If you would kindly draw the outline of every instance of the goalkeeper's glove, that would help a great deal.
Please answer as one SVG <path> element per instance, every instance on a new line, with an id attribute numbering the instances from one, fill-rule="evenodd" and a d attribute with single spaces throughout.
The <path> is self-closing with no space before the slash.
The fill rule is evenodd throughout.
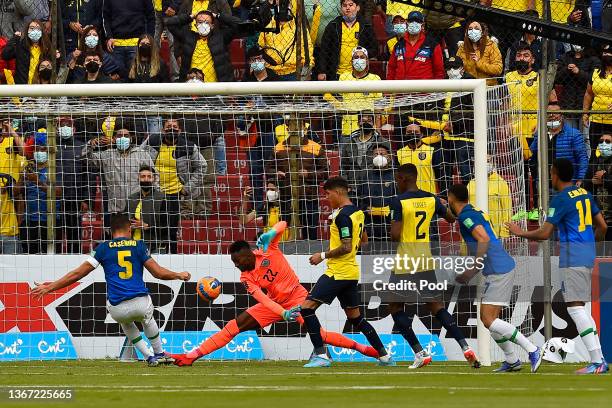
<path id="1" fill-rule="evenodd" d="M 260 235 L 256 242 L 256 246 L 261 249 L 265 252 L 267 251 L 271 241 L 273 240 L 276 235 L 276 231 L 274 229 L 270 229 L 269 231 Z"/>
<path id="2" fill-rule="evenodd" d="M 289 310 L 285 310 L 282 314 L 283 321 L 284 320 L 288 322 L 295 322 L 299 315 L 301 310 L 301 306 L 295 306 Z"/>

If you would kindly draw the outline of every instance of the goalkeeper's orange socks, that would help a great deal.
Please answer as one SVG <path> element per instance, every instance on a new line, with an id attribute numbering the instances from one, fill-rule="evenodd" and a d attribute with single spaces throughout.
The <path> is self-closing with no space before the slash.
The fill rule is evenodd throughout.
<path id="1" fill-rule="evenodd" d="M 186 357 L 192 359 L 196 359 L 213 352 L 228 344 L 239 332 L 239 328 L 235 319 L 233 319 L 224 326 L 221 330 L 210 337 L 200 344 L 198 347 L 186 354 Z"/>
<path id="2" fill-rule="evenodd" d="M 380 357 L 378 353 L 373 347 L 364 345 L 353 340 L 341 334 L 334 332 L 327 332 L 321 328 L 321 335 L 323 339 L 324 343 L 328 344 L 332 346 L 355 350 L 366 356 L 376 358 Z"/>

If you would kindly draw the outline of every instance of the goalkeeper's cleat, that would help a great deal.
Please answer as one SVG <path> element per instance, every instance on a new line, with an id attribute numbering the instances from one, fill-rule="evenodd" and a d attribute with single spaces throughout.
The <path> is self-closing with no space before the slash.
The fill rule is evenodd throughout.
<path id="1" fill-rule="evenodd" d="M 528 212 L 527 219 L 530 221 L 539 221 L 540 217 L 540 214 L 538 209 L 536 207 Z"/>
<path id="2" fill-rule="evenodd" d="M 534 373 L 538 370 L 542 362 L 543 355 L 543 351 L 540 347 L 536 347 L 538 348 L 533 352 L 528 353 L 529 358 L 531 365 L 531 372 Z"/>
<path id="3" fill-rule="evenodd" d="M 329 359 L 316 355 L 310 358 L 309 362 L 302 367 L 307 368 L 325 367 L 329 367 L 331 366 L 331 362 Z"/>
<path id="4" fill-rule="evenodd" d="M 174 359 L 169 353 L 163 352 L 161 353 L 155 353 L 154 357 L 155 356 L 159 364 L 165 365 L 169 365 L 173 364 L 175 360 Z"/>
<path id="5" fill-rule="evenodd" d="M 379 366 L 396 366 L 397 364 L 392 358 L 390 355 L 385 355 L 387 356 L 379 357 L 377 364 Z"/>
<path id="6" fill-rule="evenodd" d="M 609 371 L 609 367 L 606 361 L 604 360 L 600 363 L 593 363 L 588 366 L 583 368 L 576 371 L 576 374 L 601 374 L 605 373 Z"/>
<path id="7" fill-rule="evenodd" d="M 528 212 L 524 210 L 520 210 L 511 217 L 511 221 L 520 221 L 526 219 L 528 216 Z"/>
<path id="8" fill-rule="evenodd" d="M 412 365 L 409 366 L 409 369 L 416 369 L 424 367 L 428 365 L 432 362 L 432 356 L 425 350 L 423 350 L 415 354 L 415 359 Z"/>
<path id="9" fill-rule="evenodd" d="M 192 366 L 192 364 L 198 359 L 196 358 L 190 358 L 185 355 L 187 354 L 172 354 L 171 356 L 173 359 L 173 364 L 179 366 Z"/>
<path id="10" fill-rule="evenodd" d="M 499 373 L 504 372 L 510 372 L 519 371 L 522 369 L 522 365 L 520 360 L 515 361 L 517 362 L 511 364 L 505 361 L 504 361 L 500 367 L 492 371 Z"/>
<path id="11" fill-rule="evenodd" d="M 476 354 L 472 348 L 468 347 L 464 352 L 464 357 L 473 368 L 480 368 L 481 364 Z"/>

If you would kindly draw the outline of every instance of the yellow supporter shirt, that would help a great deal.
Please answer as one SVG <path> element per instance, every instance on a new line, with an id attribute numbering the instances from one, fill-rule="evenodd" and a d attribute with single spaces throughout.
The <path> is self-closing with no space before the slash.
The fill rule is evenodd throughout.
<path id="1" fill-rule="evenodd" d="M 528 6 L 529 0 L 492 0 L 491 7 L 496 8 L 502 10 L 514 12 L 520 12 L 528 10 Z"/>
<path id="2" fill-rule="evenodd" d="M 209 6 L 209 0 L 193 0 L 191 12 L 191 15 L 196 16 L 200 11 L 204 11 L 208 10 Z M 195 18 L 191 26 L 191 30 L 195 32 L 198 32 L 196 21 Z"/>
<path id="3" fill-rule="evenodd" d="M 400 149 L 397 153 L 398 161 L 400 165 L 411 163 L 417 167 L 418 174 L 417 183 L 418 188 L 436 195 L 436 189 L 435 178 L 432 163 L 434 148 L 421 142 L 421 145 L 414 150 L 407 146 Z"/>
<path id="4" fill-rule="evenodd" d="M 365 216 L 363 212 L 352 205 L 348 205 L 336 210 L 332 214 L 332 219 L 330 227 L 330 251 L 342 246 L 342 239 L 350 238 L 352 242 L 352 248 L 351 252 L 340 257 L 334 258 L 327 259 L 327 269 L 325 274 L 338 280 L 358 280 L 360 275 L 359 272 L 359 267 L 356 261 L 356 255 L 359 248 L 362 236 Z"/>
<path id="5" fill-rule="evenodd" d="M 511 99 L 512 106 L 520 107 L 522 111 L 536 111 L 538 108 L 538 74 L 534 71 L 524 75 L 516 71 L 511 71 L 506 74 L 505 79 Z M 532 154 L 529 148 L 530 142 L 537 124 L 537 114 L 533 113 L 527 114 L 527 113 L 513 119 L 512 124 L 514 133 L 520 136 L 523 149 L 523 157 L 528 160 Z"/>
<path id="6" fill-rule="evenodd" d="M 127 39 L 114 39 L 114 46 L 121 47 L 134 47 L 138 46 L 138 38 L 129 38 Z"/>
<path id="7" fill-rule="evenodd" d="M 509 231 L 504 227 L 504 223 L 510 221 L 513 213 L 512 206 L 512 197 L 508 183 L 495 171 L 488 176 L 488 213 L 490 217 L 490 222 L 493 230 L 498 238 L 504 238 L 509 237 Z M 471 180 L 468 185 L 469 197 L 469 201 L 472 205 L 476 205 L 476 191 L 475 180 Z"/>
<path id="8" fill-rule="evenodd" d="M 153 2 L 154 10 L 157 12 L 161 12 L 162 10 L 162 0 L 152 0 Z"/>
<path id="9" fill-rule="evenodd" d="M 345 22 L 342 22 L 342 28 L 341 45 L 339 61 L 337 72 L 340 75 L 344 73 L 352 73 L 352 50 L 357 46 L 359 41 L 358 36 L 360 26 L 358 22 L 356 22 L 350 27 L 347 26 Z"/>
<path id="10" fill-rule="evenodd" d="M 36 44 L 33 44 L 30 49 L 30 60 L 28 76 L 28 84 L 32 84 L 33 77 L 37 67 L 39 63 L 41 51 L 40 46 Z"/>
<path id="11" fill-rule="evenodd" d="M 421 8 L 389 0 L 388 2 L 387 0 L 386 15 L 387 15 L 392 17 L 398 15 L 402 16 L 403 18 L 407 18 L 408 14 L 413 11 L 418 11 L 422 12 L 423 10 Z"/>
<path id="12" fill-rule="evenodd" d="M 550 6 L 551 18 L 553 22 L 564 24 L 567 24 L 567 20 L 572 11 L 575 9 L 576 4 L 576 0 L 554 0 L 550 2 Z M 536 0 L 536 4 L 535 6 L 540 16 L 543 16 L 543 4 L 542 0 Z"/>
<path id="13" fill-rule="evenodd" d="M 136 208 L 134 218 L 137 220 L 141 220 L 142 204 L 142 200 L 140 200 Z M 138 228 L 133 231 L 132 238 L 136 240 L 138 240 L 142 239 L 142 228 Z"/>
<path id="14" fill-rule="evenodd" d="M 612 104 L 612 74 L 607 74 L 604 78 L 600 78 L 600 70 L 596 69 L 592 75 L 592 89 L 595 96 L 594 97 L 591 109 L 594 110 L 609 111 Z M 612 114 L 595 114 L 591 115 L 590 119 L 592 122 L 612 125 Z"/>
<path id="15" fill-rule="evenodd" d="M 17 216 L 13 199 L 9 196 L 8 192 L 4 188 L 5 179 L 0 179 L 0 236 L 9 236 L 13 237 L 18 235 L 19 231 L 17 219 Z"/>
<path id="16" fill-rule="evenodd" d="M 167 194 L 177 194 L 181 191 L 183 186 L 178 176 L 176 166 L 176 159 L 174 158 L 175 146 L 168 146 L 162 143 L 155 164 L 155 166 L 159 173 L 159 181 L 161 190 Z"/>
<path id="17" fill-rule="evenodd" d="M 22 170 L 27 162 L 24 157 L 11 151 L 14 145 L 14 137 L 5 137 L 0 143 L 0 173 L 9 174 L 15 181 L 19 180 Z"/>
<path id="18" fill-rule="evenodd" d="M 277 34 L 261 32 L 258 39 L 258 45 L 263 48 L 268 48 L 272 50 L 277 50 L 280 52 L 269 51 L 268 55 L 275 60 L 278 65 L 266 65 L 269 69 L 273 70 L 276 74 L 281 76 L 295 73 L 297 58 L 296 28 L 295 19 L 281 24 L 281 32 Z M 314 65 L 313 50 L 313 42 L 309 40 L 307 45 L 310 65 Z M 306 49 L 302 40 L 301 63 L 306 65 Z M 268 28 L 275 28 L 276 24 L 274 18 L 268 25 Z"/>
<path id="19" fill-rule="evenodd" d="M 214 61 L 208 45 L 207 39 L 201 38 L 196 42 L 196 46 L 192 57 L 191 68 L 197 68 L 201 70 L 204 74 L 204 82 L 217 82 L 217 78 L 215 69 L 214 65 Z"/>

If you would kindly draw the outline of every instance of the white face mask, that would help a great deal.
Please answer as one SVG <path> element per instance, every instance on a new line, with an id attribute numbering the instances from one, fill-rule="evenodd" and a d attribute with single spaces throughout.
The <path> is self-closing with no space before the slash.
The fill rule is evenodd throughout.
<path id="1" fill-rule="evenodd" d="M 202 81 L 197 78 L 192 78 L 188 80 L 187 79 L 186 83 L 203 83 Z"/>
<path id="2" fill-rule="evenodd" d="M 365 70 L 367 65 L 367 60 L 363 59 L 354 59 L 352 62 L 353 67 L 356 71 L 361 72 Z"/>
<path id="3" fill-rule="evenodd" d="M 381 168 L 387 166 L 388 162 L 387 158 L 383 155 L 378 155 L 373 158 L 373 165 L 378 168 Z"/>
<path id="4" fill-rule="evenodd" d="M 491 163 L 487 163 L 487 174 L 490 175 L 496 171 L 496 170 L 495 166 Z"/>
<path id="5" fill-rule="evenodd" d="M 547 121 L 547 127 L 550 129 L 555 129 L 561 126 L 561 121 L 559 120 L 556 120 L 552 121 Z"/>
<path id="6" fill-rule="evenodd" d="M 473 42 L 477 42 L 481 39 L 482 35 L 482 31 L 478 29 L 469 29 L 468 32 L 468 38 Z"/>
<path id="7" fill-rule="evenodd" d="M 267 190 L 266 195 L 268 201 L 271 202 L 275 202 L 279 199 L 279 195 L 278 191 L 274 190 Z"/>
<path id="8" fill-rule="evenodd" d="M 72 127 L 68 126 L 62 126 L 57 130 L 59 130 L 59 134 L 62 139 L 68 139 L 73 136 L 73 131 Z"/>
<path id="9" fill-rule="evenodd" d="M 414 35 L 419 34 L 421 31 L 422 24 L 418 22 L 413 21 L 408 23 L 408 30 L 409 34 Z"/>
<path id="10" fill-rule="evenodd" d="M 210 24 L 206 22 L 202 22 L 202 23 L 197 24 L 197 28 L 200 35 L 204 36 L 208 36 L 211 30 L 211 28 Z"/>
<path id="11" fill-rule="evenodd" d="M 451 69 L 447 70 L 447 74 L 449 79 L 461 79 L 462 77 L 462 72 L 460 68 L 456 69 Z"/>

